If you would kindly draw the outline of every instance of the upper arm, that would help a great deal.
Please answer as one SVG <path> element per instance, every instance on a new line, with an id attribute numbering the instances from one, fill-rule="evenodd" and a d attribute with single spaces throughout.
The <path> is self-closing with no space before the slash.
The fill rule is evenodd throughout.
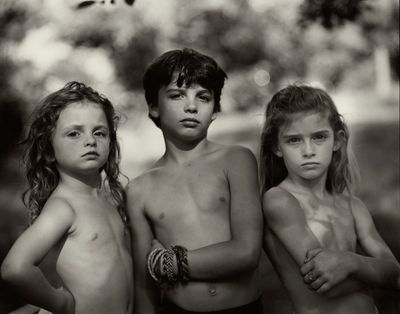
<path id="1" fill-rule="evenodd" d="M 51 249 L 63 236 L 71 231 L 75 218 L 75 213 L 67 201 L 57 198 L 49 200 L 45 205 L 40 214 L 34 222 L 16 241 L 9 252 L 4 262 L 6 264 L 16 267 L 24 265 L 37 265 L 46 255 Z"/>
<path id="2" fill-rule="evenodd" d="M 250 150 L 242 147 L 232 147 L 227 157 L 228 163 L 228 177 L 231 201 L 230 205 L 231 221 L 231 230 L 233 239 L 243 240 L 246 245 L 255 249 L 261 249 L 263 226 L 262 212 L 259 191 L 257 165 L 256 159 Z"/>
<path id="3" fill-rule="evenodd" d="M 141 190 L 141 185 L 134 181 L 129 184 L 127 191 L 127 210 L 129 217 L 131 233 L 131 241 L 133 258 L 135 275 L 135 284 L 138 285 L 147 286 L 148 280 L 146 265 L 147 259 L 147 255 L 151 247 L 151 242 L 154 237 L 151 228 L 145 215 L 144 209 L 143 194 Z"/>
<path id="4" fill-rule="evenodd" d="M 393 254 L 390 249 L 381 237 L 378 232 L 375 226 L 371 215 L 366 207 L 360 199 L 354 198 L 352 202 L 352 210 L 355 221 L 357 236 L 358 241 L 362 248 L 364 252 L 368 255 L 372 257 L 379 258 L 387 258 L 396 260 Z"/>
<path id="5" fill-rule="evenodd" d="M 304 213 L 298 201 L 289 193 L 279 188 L 273 188 L 264 193 L 263 199 L 263 207 L 266 224 L 268 227 L 279 240 L 299 266 L 303 264 L 307 251 L 321 246 L 317 239 L 308 226 L 306 220 Z"/>

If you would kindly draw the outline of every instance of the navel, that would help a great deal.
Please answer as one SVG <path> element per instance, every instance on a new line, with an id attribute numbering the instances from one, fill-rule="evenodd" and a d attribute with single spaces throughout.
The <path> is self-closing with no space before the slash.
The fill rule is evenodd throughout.
<path id="1" fill-rule="evenodd" d="M 217 294 L 217 290 L 215 286 L 209 286 L 208 289 L 208 294 L 211 296 L 216 296 Z"/>

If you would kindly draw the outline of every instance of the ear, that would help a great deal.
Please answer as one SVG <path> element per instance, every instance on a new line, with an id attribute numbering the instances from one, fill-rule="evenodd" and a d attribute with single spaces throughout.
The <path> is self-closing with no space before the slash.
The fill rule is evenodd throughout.
<path id="1" fill-rule="evenodd" d="M 282 156 L 283 158 L 283 155 L 279 147 L 274 147 L 273 149 L 273 153 L 277 156 L 281 158 Z"/>
<path id="2" fill-rule="evenodd" d="M 148 108 L 149 110 L 149 115 L 153 118 L 159 118 L 159 108 L 158 106 L 153 104 L 149 104 Z"/>
<path id="3" fill-rule="evenodd" d="M 340 149 L 343 143 L 343 139 L 345 134 L 343 130 L 341 130 L 337 132 L 334 143 L 333 147 L 333 151 L 336 151 Z"/>

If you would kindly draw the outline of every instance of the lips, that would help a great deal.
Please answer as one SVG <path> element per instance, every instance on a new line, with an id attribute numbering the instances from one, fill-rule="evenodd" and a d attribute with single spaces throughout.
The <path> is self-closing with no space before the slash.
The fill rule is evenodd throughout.
<path id="1" fill-rule="evenodd" d="M 196 119 L 192 118 L 184 118 L 186 119 L 182 119 L 181 122 L 196 123 L 196 124 L 200 123 L 200 121 Z"/>
<path id="2" fill-rule="evenodd" d="M 317 162 L 307 162 L 300 165 L 303 166 L 315 166 L 320 164 Z"/>
<path id="3" fill-rule="evenodd" d="M 186 118 L 181 120 L 180 119 L 180 123 L 184 126 L 182 127 L 189 128 L 196 128 L 200 123 L 200 121 L 196 119 L 192 118 Z"/>
<path id="4" fill-rule="evenodd" d="M 93 151 L 89 151 L 91 152 L 88 152 L 82 155 L 82 157 L 89 156 L 94 156 L 98 157 L 100 156 L 97 152 Z"/>

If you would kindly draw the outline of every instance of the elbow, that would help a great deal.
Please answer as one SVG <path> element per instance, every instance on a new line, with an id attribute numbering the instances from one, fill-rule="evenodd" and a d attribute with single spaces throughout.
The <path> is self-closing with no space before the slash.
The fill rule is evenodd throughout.
<path id="1" fill-rule="evenodd" d="M 2 263 L 1 268 L 1 279 L 5 282 L 10 283 L 14 282 L 19 281 L 19 279 L 23 277 L 23 267 L 24 266 L 19 263 L 12 263 L 6 260 Z"/>
<path id="2" fill-rule="evenodd" d="M 252 271 L 257 269 L 259 265 L 260 255 L 261 252 L 261 248 L 258 248 L 254 247 L 252 248 L 248 248 L 244 250 L 243 251 L 242 259 L 243 264 L 242 264 L 246 271 Z"/>

